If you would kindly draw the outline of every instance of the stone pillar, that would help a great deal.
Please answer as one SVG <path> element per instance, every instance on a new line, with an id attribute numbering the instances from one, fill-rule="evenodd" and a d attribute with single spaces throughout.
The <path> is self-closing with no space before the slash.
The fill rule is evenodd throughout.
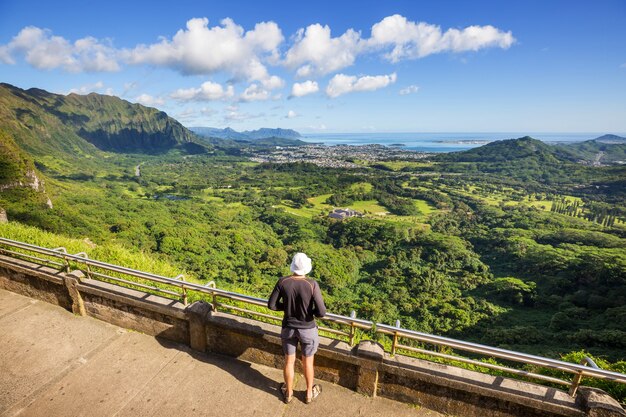
<path id="1" fill-rule="evenodd" d="M 185 311 L 189 321 L 190 347 L 196 351 L 205 352 L 207 348 L 207 337 L 206 326 L 210 315 L 212 311 L 212 307 L 209 303 L 202 301 L 197 301 L 187 307 Z"/>
<path id="2" fill-rule="evenodd" d="M 86 315 L 86 312 L 83 300 L 78 288 L 78 285 L 81 279 L 85 275 L 80 271 L 74 271 L 70 273 L 63 276 L 64 283 L 67 289 L 69 294 L 72 301 L 72 312 L 79 315 L 84 316 Z"/>
<path id="3" fill-rule="evenodd" d="M 581 386 L 577 391 L 576 402 L 582 409 L 587 417 L 622 417 L 626 416 L 626 411 L 622 408 L 618 402 L 601 389 Z"/>
<path id="4" fill-rule="evenodd" d="M 0 208 L 0 223 L 7 223 L 8 221 L 8 217 L 6 211 L 6 210 L 1 207 Z"/>
<path id="5" fill-rule="evenodd" d="M 378 377 L 378 366 L 381 364 L 384 357 L 384 349 L 380 344 L 369 340 L 365 340 L 360 342 L 356 349 L 356 354 L 359 358 L 359 367 L 356 392 L 372 397 L 376 397 L 377 393 Z"/>

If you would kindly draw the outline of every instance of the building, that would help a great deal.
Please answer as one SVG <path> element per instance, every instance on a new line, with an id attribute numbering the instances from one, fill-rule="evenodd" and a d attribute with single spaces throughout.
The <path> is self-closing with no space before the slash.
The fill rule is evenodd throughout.
<path id="1" fill-rule="evenodd" d="M 364 215 L 363 214 L 355 210 L 347 208 L 342 208 L 344 209 L 334 209 L 330 214 L 329 212 L 329 217 L 332 218 L 341 220 L 352 217 L 361 217 Z"/>

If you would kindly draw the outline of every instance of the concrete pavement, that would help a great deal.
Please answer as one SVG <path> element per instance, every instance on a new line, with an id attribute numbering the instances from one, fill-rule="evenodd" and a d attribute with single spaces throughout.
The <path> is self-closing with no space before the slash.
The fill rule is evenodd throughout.
<path id="1" fill-rule="evenodd" d="M 259 416 L 286 417 L 306 415 L 325 416 L 361 416 L 436 417 L 442 414 L 422 408 L 381 398 L 368 398 L 342 387 L 321 381 L 324 393 L 311 405 L 304 405 L 304 381 L 302 376 L 296 375 L 296 398 L 290 405 L 280 402 L 278 387 L 283 375 L 280 370 L 221 356 L 200 354 L 192 351 L 187 347 L 116 327 L 89 317 L 76 316 L 61 308 L 0 289 L 0 416 L 130 416 L 209 416 L 232 417 Z"/>

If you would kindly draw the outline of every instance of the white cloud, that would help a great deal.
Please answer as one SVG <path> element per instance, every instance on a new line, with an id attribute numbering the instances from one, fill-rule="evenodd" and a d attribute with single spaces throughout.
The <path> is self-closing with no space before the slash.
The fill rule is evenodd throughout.
<path id="1" fill-rule="evenodd" d="M 271 76 L 263 80 L 261 80 L 261 82 L 264 88 L 268 90 L 273 90 L 278 88 L 282 88 L 284 85 L 284 80 L 277 76 Z"/>
<path id="2" fill-rule="evenodd" d="M 104 84 L 101 80 L 97 82 L 92 84 L 86 84 L 81 86 L 77 88 L 73 88 L 68 91 L 68 94 L 73 94 L 71 93 L 82 95 L 88 94 L 92 92 L 101 92 L 104 88 Z"/>
<path id="3" fill-rule="evenodd" d="M 6 64 L 16 64 L 15 55 L 23 55 L 25 60 L 32 66 L 38 69 L 49 70 L 60 68 L 69 72 L 108 72 L 120 70 L 117 60 L 117 52 L 108 41 L 102 42 L 92 37 L 87 37 L 77 40 L 73 43 L 62 37 L 52 35 L 51 31 L 33 26 L 23 28 L 9 43 L 0 47 L 0 60 Z"/>
<path id="4" fill-rule="evenodd" d="M 299 114 L 292 110 L 289 110 L 286 116 L 285 117 L 289 119 L 291 119 L 299 116 Z"/>
<path id="5" fill-rule="evenodd" d="M 211 116 L 218 112 L 212 108 L 204 107 L 200 109 L 200 113 L 205 116 Z"/>
<path id="6" fill-rule="evenodd" d="M 385 55 L 387 59 L 394 63 L 404 59 L 412 59 L 421 58 L 432 54 L 444 52 L 455 52 L 476 51 L 483 48 L 496 47 L 507 49 L 516 41 L 511 32 L 504 32 L 490 25 L 482 26 L 469 26 L 463 29 L 449 29 L 443 34 L 439 26 L 421 22 L 413 22 L 400 15 L 396 14 L 385 18 L 372 26 L 371 37 L 368 41 L 368 45 L 372 47 L 386 47 L 391 46 L 392 50 Z"/>
<path id="7" fill-rule="evenodd" d="M 232 111 L 228 111 L 224 117 L 224 121 L 228 122 L 235 123 L 251 119 L 266 116 L 262 113 L 257 114 L 245 113 L 240 113 L 237 109 Z"/>
<path id="8" fill-rule="evenodd" d="M 275 22 L 263 22 L 256 24 L 254 29 L 246 32 L 230 18 L 223 19 L 220 26 L 209 27 L 207 18 L 195 18 L 188 21 L 185 29 L 179 30 L 171 40 L 163 37 L 159 43 L 148 45 L 140 45 L 125 53 L 126 58 L 130 64 L 147 64 L 175 69 L 186 75 L 193 74 L 211 74 L 219 72 L 226 72 L 248 80 L 275 83 L 262 62 L 264 59 L 277 60 L 278 47 L 284 40 L 281 30 Z"/>
<path id="9" fill-rule="evenodd" d="M 145 106 L 151 107 L 155 107 L 164 105 L 166 101 L 162 98 L 158 97 L 154 97 L 145 93 L 135 97 L 134 101 Z"/>
<path id="10" fill-rule="evenodd" d="M 411 85 L 407 87 L 400 90 L 399 93 L 401 95 L 406 95 L 416 93 L 419 91 L 419 87 L 416 85 Z"/>
<path id="11" fill-rule="evenodd" d="M 186 122 L 194 120 L 197 116 L 197 112 L 195 109 L 191 109 L 187 108 L 179 112 L 174 115 L 175 119 L 179 120 L 180 121 L 186 121 Z"/>
<path id="12" fill-rule="evenodd" d="M 362 91 L 372 91 L 386 87 L 396 81 L 396 72 L 388 75 L 370 76 L 361 76 L 363 77 L 350 76 L 343 74 L 337 74 L 330 80 L 325 92 L 329 97 L 334 98 L 347 93 Z"/>
<path id="13" fill-rule="evenodd" d="M 309 80 L 302 83 L 295 83 L 293 84 L 290 97 L 301 97 L 306 95 L 315 93 L 319 91 L 319 87 L 317 82 Z"/>
<path id="14" fill-rule="evenodd" d="M 287 51 L 284 61 L 285 65 L 292 68 L 297 68 L 297 76 L 306 77 L 316 74 L 326 74 L 352 65 L 363 46 L 360 34 L 352 29 L 348 29 L 344 34 L 338 37 L 332 38 L 330 27 L 317 24 L 312 24 L 305 29 L 301 29 L 296 33 L 294 45 Z"/>
<path id="15" fill-rule="evenodd" d="M 179 89 L 170 94 L 170 97 L 176 100 L 183 101 L 209 101 L 226 100 L 232 98 L 234 95 L 234 89 L 232 85 L 228 85 L 225 89 L 221 84 L 208 81 L 205 82 L 198 88 Z"/>
<path id="16" fill-rule="evenodd" d="M 240 98 L 240 100 L 245 102 L 254 101 L 262 101 L 270 99 L 270 92 L 259 85 L 255 83 L 253 83 L 245 89 Z"/>
<path id="17" fill-rule="evenodd" d="M 410 21 L 403 16 L 396 14 L 385 18 L 372 26 L 370 38 L 363 38 L 359 32 L 349 29 L 338 37 L 332 37 L 330 27 L 317 24 L 310 25 L 305 29 L 301 29 L 295 34 L 293 44 L 286 53 L 282 64 L 295 70 L 298 77 L 308 77 L 327 74 L 353 65 L 359 55 L 379 51 L 386 51 L 384 56 L 391 62 L 395 63 L 403 59 L 412 59 L 421 58 L 434 53 L 475 51 L 490 47 L 508 48 L 516 41 L 511 32 L 505 32 L 490 25 L 480 26 L 469 26 L 463 29 L 450 28 L 443 33 L 439 26 L 423 22 Z"/>

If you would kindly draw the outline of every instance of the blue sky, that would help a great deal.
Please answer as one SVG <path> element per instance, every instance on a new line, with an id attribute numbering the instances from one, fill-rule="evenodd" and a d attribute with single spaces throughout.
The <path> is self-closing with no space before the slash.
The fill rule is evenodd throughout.
<path id="1" fill-rule="evenodd" d="M 260 1 L 118 1 L 96 2 L 72 1 L 0 1 L 0 80 L 24 88 L 36 87 L 63 94 L 98 92 L 157 107 L 189 126 L 231 127 L 238 130 L 266 127 L 293 128 L 303 132 L 601 132 L 626 133 L 626 2 L 622 0 L 577 1 L 318 1 L 314 2 Z"/>

